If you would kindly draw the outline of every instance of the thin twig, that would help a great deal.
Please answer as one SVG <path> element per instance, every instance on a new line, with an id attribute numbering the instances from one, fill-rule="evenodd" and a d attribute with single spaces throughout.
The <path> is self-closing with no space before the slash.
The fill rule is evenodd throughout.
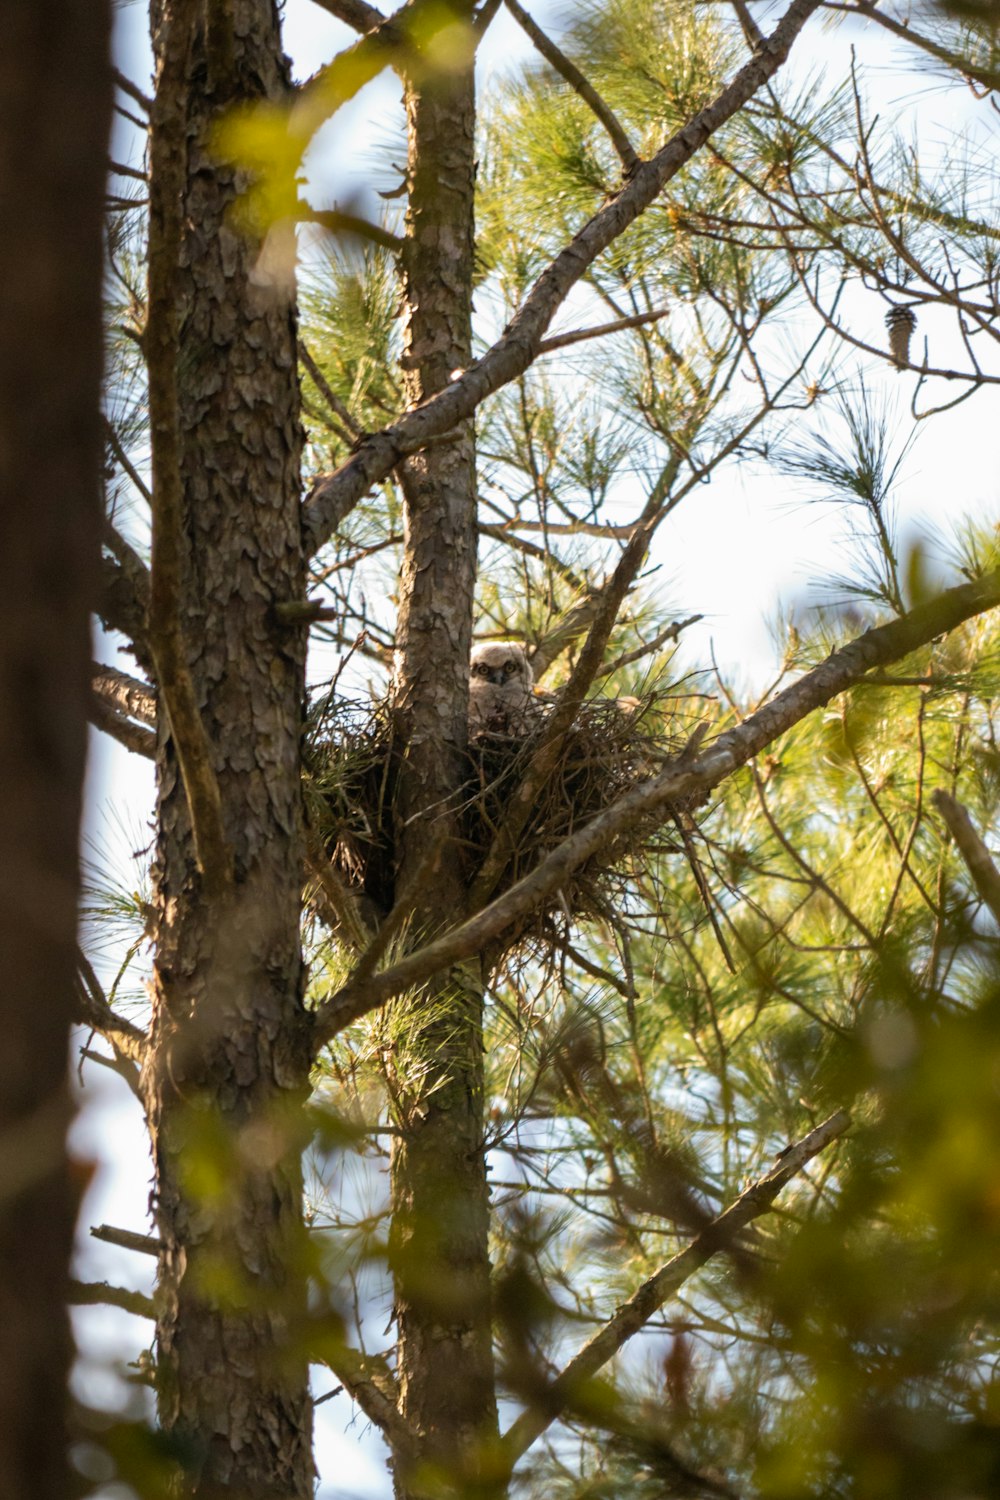
<path id="1" fill-rule="evenodd" d="M 148 505 L 152 506 L 152 497 L 149 487 L 138 471 L 125 450 L 111 421 L 105 416 L 104 421 L 105 436 L 111 448 L 119 465 L 133 482 Z"/>
<path id="2" fill-rule="evenodd" d="M 625 667 L 657 651 L 668 642 L 676 643 L 683 631 L 702 620 L 703 616 L 698 614 L 679 621 L 673 621 L 648 642 L 622 654 L 610 663 L 602 667 L 597 676 L 602 679 Z"/>
<path id="3" fill-rule="evenodd" d="M 625 175 L 629 176 L 639 164 L 639 158 L 622 124 L 610 107 L 575 65 L 541 29 L 516 0 L 504 0 L 507 8 L 543 57 L 588 106 L 605 130 L 621 162 Z"/>
<path id="4" fill-rule="evenodd" d="M 343 423 L 353 441 L 362 435 L 362 430 L 356 422 L 343 402 L 332 389 L 306 345 L 300 339 L 299 348 L 299 355 L 313 382 L 334 414 Z"/>
<path id="5" fill-rule="evenodd" d="M 670 309 L 663 308 L 624 317 L 592 328 L 577 330 L 542 340 L 538 347 L 538 355 L 548 353 L 586 341 L 632 328 L 643 326 L 657 321 L 668 315 Z"/>

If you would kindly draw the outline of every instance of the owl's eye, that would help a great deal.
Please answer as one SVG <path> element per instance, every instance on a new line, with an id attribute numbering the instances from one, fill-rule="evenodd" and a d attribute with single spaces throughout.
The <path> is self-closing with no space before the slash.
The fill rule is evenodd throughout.
<path id="1" fill-rule="evenodd" d="M 504 676 L 509 677 L 516 671 L 516 662 L 509 660 L 504 663 L 503 670 Z"/>
<path id="2" fill-rule="evenodd" d="M 480 677 L 488 677 L 488 668 L 483 664 L 477 664 L 473 670 L 473 674 Z"/>

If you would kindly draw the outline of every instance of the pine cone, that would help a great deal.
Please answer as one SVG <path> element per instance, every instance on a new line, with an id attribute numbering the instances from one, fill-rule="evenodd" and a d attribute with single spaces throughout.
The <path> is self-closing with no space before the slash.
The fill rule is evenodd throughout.
<path id="1" fill-rule="evenodd" d="M 911 307 L 903 305 L 893 305 L 886 314 L 885 322 L 888 333 L 889 347 L 892 360 L 900 370 L 909 364 L 909 351 L 911 338 L 916 326 L 916 317 Z"/>

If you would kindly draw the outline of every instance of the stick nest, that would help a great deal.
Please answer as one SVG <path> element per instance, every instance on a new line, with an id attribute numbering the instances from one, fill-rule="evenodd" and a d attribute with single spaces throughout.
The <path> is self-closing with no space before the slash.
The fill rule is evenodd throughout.
<path id="1" fill-rule="evenodd" d="M 394 812 L 400 748 L 388 704 L 359 704 L 324 697 L 314 702 L 308 715 L 304 761 L 306 806 L 314 850 L 321 848 L 343 891 L 376 921 L 395 907 L 396 834 Z M 499 894 L 532 870 L 553 849 L 640 780 L 647 779 L 677 754 L 683 741 L 665 732 L 664 701 L 652 698 L 629 710 L 608 699 L 585 702 L 562 746 L 556 766 L 541 791 L 494 894 Z M 604 917 L 620 906 L 627 888 L 641 872 L 652 850 L 678 847 L 663 835 L 662 815 L 653 817 L 612 840 L 569 876 L 563 887 L 502 938 L 500 953 L 549 947 L 577 921 Z M 544 714 L 531 737 L 484 732 L 471 741 L 467 752 L 468 774 L 461 806 L 462 845 L 457 853 L 471 882 L 494 839 L 512 795 L 522 779 L 545 723 Z"/>

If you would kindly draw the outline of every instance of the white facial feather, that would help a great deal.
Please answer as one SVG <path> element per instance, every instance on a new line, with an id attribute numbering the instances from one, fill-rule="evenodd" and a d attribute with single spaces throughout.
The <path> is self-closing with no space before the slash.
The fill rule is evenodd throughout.
<path id="1" fill-rule="evenodd" d="M 493 733 L 513 735 L 529 733 L 537 716 L 532 688 L 533 675 L 523 647 L 517 642 L 488 642 L 476 646 L 471 654 L 469 721 L 470 734 Z"/>

